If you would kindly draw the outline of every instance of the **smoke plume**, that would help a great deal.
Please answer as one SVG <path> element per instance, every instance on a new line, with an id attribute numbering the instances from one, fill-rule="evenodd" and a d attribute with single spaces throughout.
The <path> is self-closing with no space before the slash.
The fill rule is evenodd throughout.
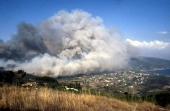
<path id="1" fill-rule="evenodd" d="M 46 75 L 54 77 L 61 76 L 81 74 L 85 74 L 98 73 L 106 71 L 112 71 L 120 69 L 127 66 L 127 60 L 129 56 L 125 43 L 122 39 L 120 34 L 115 30 L 106 28 L 103 23 L 101 18 L 97 17 L 94 17 L 90 14 L 81 10 L 75 10 L 70 13 L 66 11 L 61 11 L 46 20 L 42 21 L 40 25 L 36 27 L 30 24 L 23 22 L 18 25 L 18 29 L 17 34 L 12 37 L 10 41 L 4 42 L 0 39 L 0 66 L 10 69 L 17 70 L 21 69 L 39 76 Z"/>

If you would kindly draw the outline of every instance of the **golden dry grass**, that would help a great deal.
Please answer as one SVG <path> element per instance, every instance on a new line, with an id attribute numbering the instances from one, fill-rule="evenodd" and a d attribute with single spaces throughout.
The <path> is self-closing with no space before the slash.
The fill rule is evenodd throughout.
<path id="1" fill-rule="evenodd" d="M 55 90 L 45 88 L 35 89 L 30 90 L 30 89 L 23 88 L 12 86 L 8 87 L 1 87 L 0 90 L 0 110 L 32 110 L 53 111 L 159 111 L 158 107 L 150 103 L 145 103 L 147 102 L 141 103 L 130 103 L 124 102 L 114 99 L 103 97 L 91 95 L 83 94 L 76 94 L 68 92 L 63 92 Z"/>

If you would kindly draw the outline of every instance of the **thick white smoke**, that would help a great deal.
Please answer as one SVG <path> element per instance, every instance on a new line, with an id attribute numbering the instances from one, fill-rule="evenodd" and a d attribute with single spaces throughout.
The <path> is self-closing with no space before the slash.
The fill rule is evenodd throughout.
<path id="1" fill-rule="evenodd" d="M 126 39 L 125 43 L 126 41 L 126 44 L 130 47 L 134 47 L 130 49 L 132 50 L 134 48 L 140 52 L 140 56 L 148 57 L 152 57 L 165 59 L 170 60 L 170 42 L 159 41 L 157 40 L 149 42 L 143 41 L 144 42 L 129 40 L 131 39 Z"/>
<path id="2" fill-rule="evenodd" d="M 32 34 L 26 33 L 28 37 L 22 41 L 22 36 L 21 35 L 25 33 L 17 34 L 17 37 L 15 35 L 11 41 L 18 41 L 18 34 L 21 41 L 19 42 L 25 47 L 24 50 L 21 46 L 17 49 L 22 49 L 25 56 L 22 60 L 15 59 L 11 58 L 13 57 L 11 54 L 10 58 L 6 58 L 0 53 L 1 60 L 0 65 L 8 69 L 11 64 L 15 67 L 12 68 L 15 70 L 22 69 L 29 73 L 33 73 L 36 75 L 46 75 L 55 77 L 60 76 L 82 74 L 86 74 L 97 73 L 105 71 L 112 71 L 123 68 L 127 65 L 128 53 L 125 42 L 121 38 L 120 34 L 117 31 L 108 29 L 102 24 L 102 19 L 98 17 L 94 17 L 90 14 L 81 10 L 75 10 L 70 13 L 65 11 L 61 11 L 56 14 L 48 19 L 43 21 L 37 29 L 36 27 L 36 34 L 34 34 L 34 30 L 30 30 Z M 7 43 L 3 43 L 3 46 L 6 46 Z M 5 47 L 0 46 L 0 50 Z M 29 44 L 26 44 L 28 40 Z M 12 42 L 12 45 L 16 43 Z M 33 48 L 31 46 L 33 42 Z"/>

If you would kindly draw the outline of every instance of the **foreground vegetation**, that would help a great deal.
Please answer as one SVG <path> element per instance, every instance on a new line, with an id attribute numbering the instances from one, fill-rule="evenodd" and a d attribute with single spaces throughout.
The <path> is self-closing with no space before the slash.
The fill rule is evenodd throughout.
<path id="1" fill-rule="evenodd" d="M 12 86 L 3 86 L 5 87 L 0 87 L 0 110 L 34 110 L 55 111 L 130 111 L 134 110 L 141 111 L 155 111 L 159 110 L 158 107 L 153 104 L 145 102 L 139 103 L 123 102 L 118 100 L 105 97 L 84 94 L 77 94 L 69 92 L 64 92 L 51 89 L 47 88 L 32 89 L 28 89 L 20 87 Z"/>
<path id="2" fill-rule="evenodd" d="M 128 94 L 126 91 L 124 94 L 112 95 L 109 93 L 105 93 L 93 90 L 88 90 L 84 91 L 81 86 L 79 82 L 71 83 L 59 83 L 56 79 L 49 77 L 46 76 L 40 77 L 35 76 L 33 77 L 25 72 L 21 70 L 17 71 L 19 72 L 7 71 L 0 71 L 0 110 L 82 110 L 112 110 L 157 110 L 159 106 L 154 106 L 157 105 L 168 108 L 170 107 L 170 92 L 163 92 L 155 94 L 143 95 L 143 96 Z M 35 83 L 37 83 L 28 87 L 21 87 L 23 83 L 30 82 L 28 81 L 30 77 L 34 79 L 30 80 Z"/>

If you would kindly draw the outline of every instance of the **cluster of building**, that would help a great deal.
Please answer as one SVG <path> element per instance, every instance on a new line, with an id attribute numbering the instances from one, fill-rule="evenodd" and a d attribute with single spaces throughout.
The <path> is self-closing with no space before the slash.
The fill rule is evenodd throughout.
<path id="1" fill-rule="evenodd" d="M 107 73 L 92 75 L 84 75 L 77 77 L 79 76 L 74 77 L 66 78 L 59 79 L 59 81 L 63 82 L 67 82 L 78 81 L 81 85 L 83 87 L 86 89 L 92 89 L 101 91 L 108 90 L 114 92 L 122 93 L 127 92 L 133 94 L 137 94 L 142 89 L 141 84 L 144 84 L 147 80 L 150 75 L 150 74 L 142 72 L 136 73 L 138 72 L 130 71 L 116 71 L 118 72 L 111 73 Z"/>

